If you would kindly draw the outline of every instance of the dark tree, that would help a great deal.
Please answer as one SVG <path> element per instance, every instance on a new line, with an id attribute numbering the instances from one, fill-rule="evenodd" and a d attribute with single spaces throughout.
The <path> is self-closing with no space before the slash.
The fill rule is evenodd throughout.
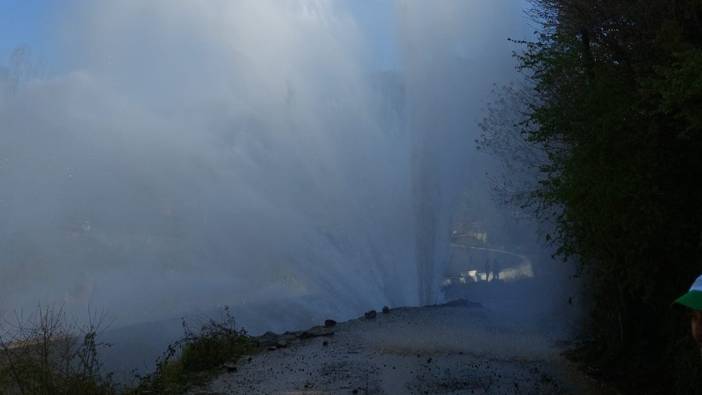
<path id="1" fill-rule="evenodd" d="M 543 25 L 535 42 L 526 42 L 518 58 L 532 94 L 522 101 L 527 111 L 515 129 L 495 127 L 496 121 L 485 122 L 486 138 L 481 144 L 492 151 L 505 139 L 505 133 L 543 152 L 544 162 L 536 164 L 539 170 L 525 201 L 543 216 L 550 216 L 556 230 L 548 237 L 557 245 L 559 256 L 578 260 L 589 277 L 593 299 L 591 322 L 585 333 L 593 340 L 579 354 L 595 371 L 617 383 L 626 393 L 697 393 L 701 392 L 700 355 L 690 338 L 684 312 L 670 305 L 702 271 L 702 0 L 536 0 L 532 14 Z"/>

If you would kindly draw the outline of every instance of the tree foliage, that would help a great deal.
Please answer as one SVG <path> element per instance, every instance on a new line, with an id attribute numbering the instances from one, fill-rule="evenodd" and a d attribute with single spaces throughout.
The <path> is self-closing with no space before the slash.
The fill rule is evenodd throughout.
<path id="1" fill-rule="evenodd" d="M 522 42 L 524 50 L 517 55 L 532 95 L 521 102 L 527 108 L 514 136 L 542 150 L 546 160 L 538 165 L 539 173 L 527 200 L 543 215 L 550 215 L 556 229 L 550 236 L 562 258 L 576 258 L 588 272 L 594 300 L 589 332 L 594 342 L 587 349 L 588 362 L 611 379 L 616 380 L 626 392 L 694 393 L 700 391 L 700 357 L 688 334 L 689 330 L 682 311 L 671 307 L 671 303 L 702 270 L 702 0 L 534 0 L 533 14 L 543 26 L 533 42 Z M 495 121 L 485 124 L 486 137 L 481 144 L 489 148 L 504 138 L 505 129 L 494 128 Z"/>

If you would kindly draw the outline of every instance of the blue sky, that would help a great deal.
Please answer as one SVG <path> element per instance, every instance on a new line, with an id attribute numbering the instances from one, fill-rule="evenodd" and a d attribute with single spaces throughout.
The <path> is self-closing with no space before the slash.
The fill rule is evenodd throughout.
<path id="1" fill-rule="evenodd" d="M 45 58 L 49 49 L 48 43 L 51 37 L 50 30 L 51 21 L 56 8 L 61 2 L 48 0 L 0 0 L 0 64 L 5 64 L 11 51 L 18 46 L 25 45 L 30 47 L 35 55 Z"/>
<path id="2" fill-rule="evenodd" d="M 12 50 L 19 46 L 25 45 L 30 48 L 34 59 L 42 60 L 45 64 L 49 73 L 58 71 L 63 61 L 51 41 L 56 37 L 55 22 L 59 13 L 70 6 L 71 0 L 0 0 L 0 66 L 5 65 Z M 393 1 L 387 0 L 349 0 L 348 3 L 361 28 L 369 36 L 369 41 L 373 43 L 370 62 L 372 66 L 383 69 L 397 68 L 398 59 L 396 49 L 392 40 L 395 29 L 393 14 Z"/>
<path id="3" fill-rule="evenodd" d="M 394 68 L 398 60 L 392 38 L 396 28 L 394 24 L 393 9 L 393 2 L 385 0 L 368 0 L 366 1 L 350 1 L 350 8 L 355 15 L 360 25 L 362 30 L 372 37 L 370 41 L 374 43 L 374 52 L 372 55 L 377 67 L 385 69 Z"/>
<path id="4" fill-rule="evenodd" d="M 26 46 L 30 48 L 33 56 L 46 61 L 49 71 L 61 63 L 61 59 L 56 57 L 60 55 L 53 52 L 51 41 L 55 35 L 53 30 L 56 14 L 60 9 L 68 6 L 69 0 L 0 0 L 0 66 L 7 64 L 8 59 L 12 51 L 19 46 Z M 372 55 L 377 68 L 393 68 L 397 60 L 391 40 L 395 27 L 392 23 L 392 1 L 378 0 L 357 1 L 353 0 L 349 2 L 351 10 L 357 17 L 363 31 L 372 37 L 371 42 L 375 43 L 375 49 Z"/>

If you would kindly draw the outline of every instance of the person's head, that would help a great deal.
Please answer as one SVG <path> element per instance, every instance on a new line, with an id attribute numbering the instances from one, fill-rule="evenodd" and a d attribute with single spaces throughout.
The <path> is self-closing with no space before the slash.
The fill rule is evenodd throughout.
<path id="1" fill-rule="evenodd" d="M 702 347 L 702 276 L 699 276 L 692 285 L 688 292 L 678 298 L 675 302 L 687 307 L 691 310 L 691 333 L 696 342 Z"/>

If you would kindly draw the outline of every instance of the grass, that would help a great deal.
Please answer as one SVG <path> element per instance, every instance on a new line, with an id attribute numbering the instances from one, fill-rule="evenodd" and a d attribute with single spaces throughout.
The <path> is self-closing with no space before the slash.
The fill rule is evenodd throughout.
<path id="1" fill-rule="evenodd" d="M 97 336 L 100 325 L 92 323 L 82 328 L 68 325 L 62 309 L 40 308 L 33 316 L 26 318 L 17 316 L 12 323 L 4 323 L 0 337 L 0 395 L 110 395 L 173 394 L 180 394 L 197 385 L 205 383 L 221 370 L 224 364 L 236 362 L 240 357 L 258 351 L 258 344 L 242 329 L 237 329 L 229 310 L 225 308 L 225 316 L 221 321 L 208 320 L 196 333 L 183 321 L 184 337 L 169 346 L 164 355 L 157 360 L 155 370 L 146 376 L 138 376 L 138 384 L 130 388 L 119 386 L 113 382 L 111 375 L 103 373 L 97 350 L 110 345 L 97 342 Z"/>

